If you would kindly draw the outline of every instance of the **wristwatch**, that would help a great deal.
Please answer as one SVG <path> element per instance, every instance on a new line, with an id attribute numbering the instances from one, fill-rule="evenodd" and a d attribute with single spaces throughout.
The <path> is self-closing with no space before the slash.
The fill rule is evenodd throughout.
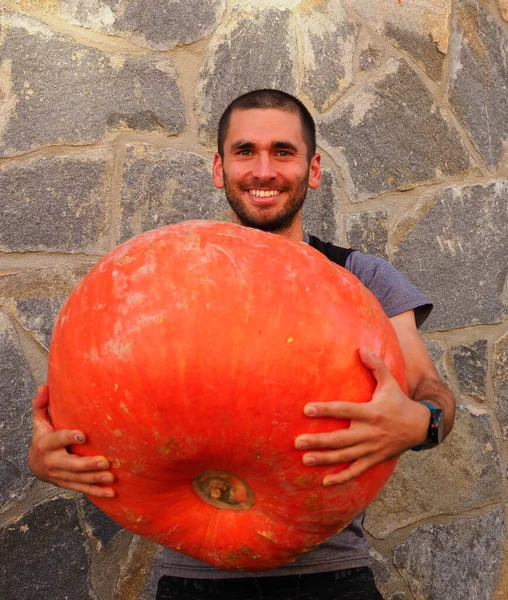
<path id="1" fill-rule="evenodd" d="M 420 402 L 429 408 L 430 412 L 430 421 L 428 429 L 426 441 L 422 444 L 412 448 L 412 450 L 417 451 L 429 449 L 438 446 L 442 441 L 444 437 L 444 425 L 445 427 L 443 411 L 435 407 L 430 402 Z"/>

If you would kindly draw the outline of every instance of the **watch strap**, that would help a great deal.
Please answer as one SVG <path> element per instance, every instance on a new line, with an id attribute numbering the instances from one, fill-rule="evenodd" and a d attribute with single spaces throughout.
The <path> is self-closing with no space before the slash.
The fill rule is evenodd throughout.
<path id="1" fill-rule="evenodd" d="M 429 402 L 423 401 L 420 403 L 423 404 L 430 410 L 430 419 L 426 441 L 422 444 L 412 448 L 412 450 L 417 451 L 433 448 L 440 444 L 442 436 L 442 421 L 443 417 L 442 410 L 437 408 Z"/>

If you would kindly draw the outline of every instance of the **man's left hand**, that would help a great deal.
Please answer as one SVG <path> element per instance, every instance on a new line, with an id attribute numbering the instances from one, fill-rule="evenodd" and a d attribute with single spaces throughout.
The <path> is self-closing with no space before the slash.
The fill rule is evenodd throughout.
<path id="1" fill-rule="evenodd" d="M 401 454 L 405 451 L 424 442 L 426 438 L 429 422 L 429 409 L 424 405 L 409 398 L 402 390 L 382 360 L 365 349 L 360 349 L 360 357 L 363 363 L 374 375 L 377 385 L 371 401 L 367 403 L 335 402 L 316 402 L 305 405 L 304 412 L 309 417 L 322 417 L 351 420 L 350 427 L 329 433 L 300 435 L 295 441 L 295 448 L 305 450 L 313 450 L 304 454 L 302 459 L 305 464 L 310 466 L 350 463 L 349 467 L 339 473 L 326 476 L 323 481 L 324 486 L 340 484 L 350 480 L 377 464 Z"/>

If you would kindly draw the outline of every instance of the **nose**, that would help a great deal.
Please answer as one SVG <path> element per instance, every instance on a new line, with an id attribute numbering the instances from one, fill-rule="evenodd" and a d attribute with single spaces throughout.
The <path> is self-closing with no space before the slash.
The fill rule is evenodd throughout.
<path id="1" fill-rule="evenodd" d="M 276 178 L 277 174 L 272 158 L 269 153 L 259 153 L 256 157 L 255 161 L 252 168 L 252 174 L 254 178 L 265 181 L 270 180 Z"/>

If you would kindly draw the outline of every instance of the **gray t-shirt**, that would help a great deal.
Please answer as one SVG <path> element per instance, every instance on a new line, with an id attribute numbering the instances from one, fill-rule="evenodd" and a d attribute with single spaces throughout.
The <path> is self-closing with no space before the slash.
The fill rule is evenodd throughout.
<path id="1" fill-rule="evenodd" d="M 252 573 L 223 571 L 170 549 L 164 549 L 163 558 L 163 574 L 177 577 L 218 579 L 223 578 L 237 578 L 305 574 L 339 570 L 369 565 L 371 561 L 368 552 L 368 543 L 362 526 L 364 513 L 355 518 L 349 526 L 323 543 L 301 556 L 293 563 L 268 571 Z M 433 309 L 430 301 L 415 288 L 398 270 L 385 260 L 375 256 L 354 251 L 347 258 L 345 268 L 358 277 L 366 287 L 370 289 L 379 301 L 389 318 L 409 310 L 414 310 L 418 328 L 425 320 Z"/>

